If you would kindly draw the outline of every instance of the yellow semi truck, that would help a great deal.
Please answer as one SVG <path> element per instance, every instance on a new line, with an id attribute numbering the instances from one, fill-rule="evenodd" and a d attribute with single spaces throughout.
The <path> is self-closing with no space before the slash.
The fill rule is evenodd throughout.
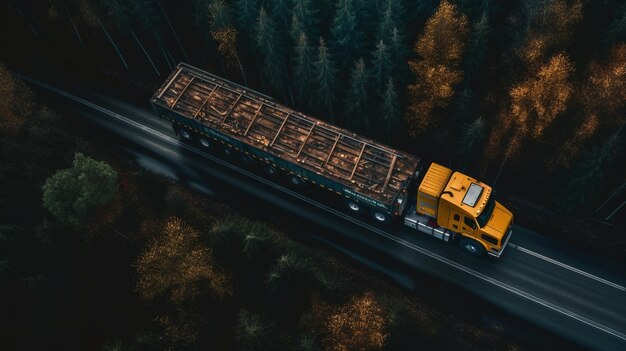
<path id="1" fill-rule="evenodd" d="M 469 253 L 476 255 L 488 254 L 499 258 L 512 235 L 513 214 L 493 198 L 491 187 L 459 172 L 454 172 L 450 169 L 433 162 L 421 180 L 418 173 L 416 180 L 418 184 L 415 204 L 409 208 L 404 218 L 404 224 L 425 233 L 446 241 L 457 241 L 462 248 Z"/>
<path id="2" fill-rule="evenodd" d="M 499 258 L 511 235 L 512 214 L 493 199 L 491 188 L 485 184 L 435 163 L 431 164 L 426 172 L 421 172 L 424 162 L 418 157 L 382 144 L 289 108 L 280 104 L 272 98 L 181 62 L 153 96 L 151 101 L 155 114 L 170 121 L 176 134 L 185 141 L 239 163 L 250 170 L 265 174 L 268 178 L 278 182 L 283 180 L 289 185 L 301 190 L 304 185 L 316 188 L 328 195 L 323 198 L 331 202 L 330 196 L 338 197 L 348 211 L 358 216 L 368 213 L 372 221 L 382 225 L 401 221 L 407 226 L 448 242 L 457 242 L 466 251 L 475 255 L 488 254 Z"/>

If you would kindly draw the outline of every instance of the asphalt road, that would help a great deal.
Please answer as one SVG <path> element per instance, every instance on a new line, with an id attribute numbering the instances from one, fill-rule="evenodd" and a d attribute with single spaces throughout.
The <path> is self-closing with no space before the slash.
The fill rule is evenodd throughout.
<path id="1" fill-rule="evenodd" d="M 288 221 L 290 226 L 383 273 L 408 289 L 420 292 L 430 288 L 428 284 L 441 280 L 453 289 L 443 299 L 450 299 L 451 305 L 468 307 L 486 301 L 511 314 L 587 348 L 602 350 L 626 350 L 626 268 L 617 266 L 598 257 L 593 257 L 517 225 L 509 245 L 499 260 L 473 257 L 450 245 L 405 227 L 380 228 L 372 225 L 365 220 L 352 218 L 342 211 L 317 202 L 179 141 L 166 121 L 160 120 L 150 112 L 147 97 L 144 105 L 136 106 L 121 98 L 95 92 L 64 82 L 44 83 L 32 81 L 44 95 L 60 108 L 72 111 L 112 136 L 111 143 L 123 148 L 145 167 L 169 176 L 195 190 L 212 197 L 228 186 L 228 201 L 245 207 L 252 205 L 272 221 Z M 435 277 L 431 281 L 423 277 Z"/>

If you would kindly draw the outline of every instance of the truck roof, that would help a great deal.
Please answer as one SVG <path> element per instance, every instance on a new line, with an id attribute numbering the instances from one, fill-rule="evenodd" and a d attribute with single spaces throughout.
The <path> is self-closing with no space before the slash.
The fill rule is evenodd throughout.
<path id="1" fill-rule="evenodd" d="M 268 153 L 301 166 L 340 183 L 353 190 L 384 203 L 391 203 L 401 190 L 407 186 L 407 181 L 418 167 L 419 159 L 407 153 L 396 150 L 358 135 L 350 131 L 332 125 L 279 104 L 272 98 L 181 62 L 151 99 L 152 103 L 198 121 L 209 127 Z"/>

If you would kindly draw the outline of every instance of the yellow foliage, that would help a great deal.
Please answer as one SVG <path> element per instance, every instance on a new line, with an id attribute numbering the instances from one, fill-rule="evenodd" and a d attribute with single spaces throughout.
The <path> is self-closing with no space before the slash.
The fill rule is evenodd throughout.
<path id="1" fill-rule="evenodd" d="M 223 29 L 215 31 L 211 31 L 211 36 L 218 43 L 217 51 L 224 59 L 228 68 L 231 70 L 235 70 L 237 67 L 238 54 L 236 48 L 237 32 L 233 27 L 228 27 Z"/>
<path id="2" fill-rule="evenodd" d="M 163 226 L 161 235 L 141 254 L 136 263 L 138 275 L 137 291 L 144 300 L 151 301 L 159 297 L 165 297 L 176 305 L 192 299 L 207 291 L 218 297 L 224 297 L 230 295 L 232 291 L 231 282 L 223 271 L 217 267 L 213 259 L 212 251 L 200 243 L 198 231 L 188 225 L 178 218 L 169 218 Z"/>
<path id="3" fill-rule="evenodd" d="M 468 22 L 466 16 L 458 11 L 456 6 L 443 0 L 434 15 L 427 21 L 424 32 L 415 45 L 414 51 L 420 59 L 409 60 L 409 67 L 416 77 L 416 82 L 408 87 L 408 94 L 410 100 L 406 117 L 410 133 L 415 135 L 435 122 L 432 112 L 435 108 L 446 106 L 454 93 L 454 86 L 461 81 L 463 73 L 459 68 L 465 47 L 465 43 L 468 32 Z"/>
<path id="4" fill-rule="evenodd" d="M 528 135 L 532 138 L 539 138 L 545 129 L 551 124 L 558 115 L 565 111 L 573 91 L 573 86 L 569 79 L 575 69 L 565 54 L 557 54 L 551 58 L 549 62 L 541 67 L 535 76 L 512 88 L 510 92 L 511 102 L 511 114 L 517 127 L 518 140 Z"/>
<path id="5" fill-rule="evenodd" d="M 591 113 L 585 120 L 582 125 L 577 128 L 573 137 L 565 142 L 560 148 L 553 165 L 567 165 L 574 157 L 578 153 L 583 142 L 593 135 L 598 128 L 599 122 L 597 115 Z"/>
<path id="6" fill-rule="evenodd" d="M 383 310 L 371 293 L 367 293 L 362 296 L 353 298 L 350 302 L 345 305 L 340 307 L 335 313 L 331 313 L 324 323 L 323 328 L 325 335 L 323 341 L 326 349 L 334 351 L 371 350 L 379 350 L 384 346 L 387 335 L 384 331 L 388 323 L 388 319 L 385 315 Z"/>
<path id="7" fill-rule="evenodd" d="M 568 42 L 571 38 L 575 26 L 579 23 L 583 16 L 583 5 L 581 0 L 554 0 L 546 2 L 545 6 L 532 9 L 534 18 L 527 36 L 526 42 L 520 51 L 521 58 L 532 68 L 540 64 L 557 48 Z"/>
<path id="8" fill-rule="evenodd" d="M 29 117 L 32 113 L 34 108 L 33 95 L 29 88 L 19 79 L 12 74 L 4 65 L 0 64 L 0 131 L 12 135 L 20 131 Z"/>
<path id="9" fill-rule="evenodd" d="M 623 114 L 618 113 L 624 106 L 626 102 L 626 44 L 621 44 L 613 48 L 606 63 L 603 65 L 597 63 L 593 63 L 590 68 L 590 75 L 589 79 L 590 85 L 590 95 L 592 96 L 594 108 L 605 111 L 609 118 L 614 117 L 618 117 L 619 120 L 623 120 Z M 617 116 L 612 115 L 617 113 Z"/>

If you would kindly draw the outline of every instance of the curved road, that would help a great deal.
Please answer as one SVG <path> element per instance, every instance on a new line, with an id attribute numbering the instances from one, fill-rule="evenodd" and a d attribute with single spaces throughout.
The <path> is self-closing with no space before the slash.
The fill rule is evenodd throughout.
<path id="1" fill-rule="evenodd" d="M 111 97 L 65 83 L 56 82 L 52 85 L 29 79 L 45 97 L 63 109 L 69 109 L 108 131 L 125 142 L 127 151 L 133 153 L 144 166 L 158 171 L 182 182 L 189 187 L 211 196 L 215 180 L 240 189 L 242 198 L 233 200 L 243 202 L 254 198 L 269 204 L 274 211 L 266 216 L 288 213 L 300 223 L 293 224 L 312 236 L 381 271 L 409 289 L 427 289 L 420 278 L 425 273 L 460 288 L 449 294 L 457 300 L 471 304 L 477 296 L 513 314 L 587 348 L 602 350 L 626 350 L 626 269 L 587 255 L 541 235 L 516 225 L 510 243 L 499 261 L 473 257 L 450 245 L 405 227 L 380 228 L 310 199 L 181 142 L 175 138 L 168 123 L 156 118 L 149 109 L 147 99 L 144 107 L 134 106 L 121 99 Z M 360 247 L 382 259 L 374 260 L 362 257 Z M 387 265 L 379 262 L 395 262 Z"/>

